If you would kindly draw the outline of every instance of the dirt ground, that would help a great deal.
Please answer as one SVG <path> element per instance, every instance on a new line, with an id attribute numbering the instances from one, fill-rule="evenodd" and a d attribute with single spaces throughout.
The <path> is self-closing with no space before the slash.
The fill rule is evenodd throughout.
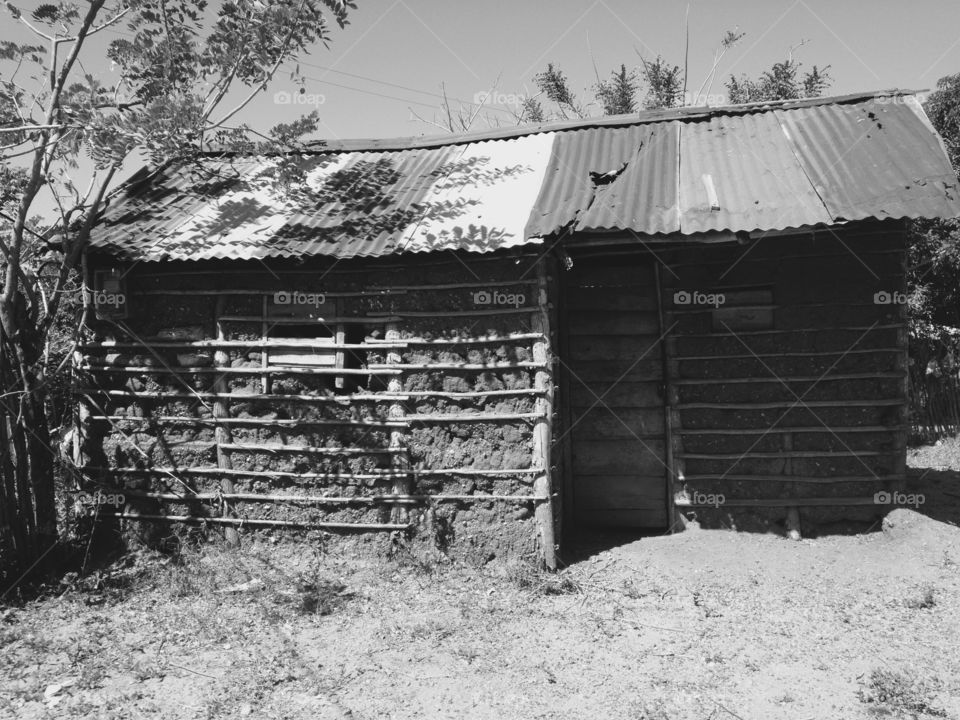
<path id="1" fill-rule="evenodd" d="M 136 553 L 86 578 L 66 577 L 62 586 L 24 605 L 0 605 L 0 718 L 288 718 L 292 720 L 347 718 L 560 718 L 848 720 L 858 718 L 960 718 L 960 442 L 911 451 L 911 482 L 931 496 L 918 512 L 897 508 L 869 532 L 792 541 L 777 535 L 704 530 L 638 540 L 582 554 L 582 559 L 553 576 L 521 562 L 473 567 L 401 551 L 392 558 L 357 557 L 334 545 L 322 550 L 264 537 L 237 552 L 210 545 L 171 557 Z"/>

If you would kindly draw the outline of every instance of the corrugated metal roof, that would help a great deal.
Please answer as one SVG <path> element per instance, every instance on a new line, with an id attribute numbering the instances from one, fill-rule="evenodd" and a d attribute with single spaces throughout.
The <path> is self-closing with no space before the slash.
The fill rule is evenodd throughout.
<path id="1" fill-rule="evenodd" d="M 735 117 L 723 116 L 683 124 L 680 140 L 680 231 L 686 234 L 726 230 L 769 230 L 831 222 L 830 216 L 805 174 L 773 112 Z"/>
<path id="2" fill-rule="evenodd" d="M 561 232 L 626 231 L 647 235 L 679 233 L 686 235 L 716 231 L 776 230 L 858 219 L 954 216 L 960 214 L 957 179 L 935 133 L 905 98 L 867 98 L 855 103 L 765 109 L 750 113 L 722 114 L 630 128 L 631 149 L 613 145 L 602 136 L 628 132 L 622 129 L 593 129 L 561 133 L 527 232 L 545 235 Z M 591 172 L 622 162 L 633 149 L 633 160 L 607 186 L 590 183 Z M 679 142 L 649 142 L 653 128 L 679 127 Z M 673 213 L 670 200 L 680 207 Z"/>
<path id="3" fill-rule="evenodd" d="M 832 105 L 775 112 L 789 137 L 806 172 L 834 220 L 856 220 L 870 218 L 932 217 L 955 214 L 958 191 L 957 177 L 945 155 L 938 137 L 929 126 L 915 98 L 907 97 L 848 105 Z"/>
<path id="4" fill-rule="evenodd" d="M 167 168 L 151 177 L 140 175 L 112 200 L 92 238 L 92 246 L 137 259 L 255 258 L 315 255 L 347 257 L 455 249 L 487 251 L 519 245 L 561 232 L 627 231 L 650 236 L 781 229 L 871 218 L 951 217 L 960 215 L 959 184 L 938 138 L 913 97 L 859 96 L 845 98 L 716 109 L 661 112 L 535 129 L 522 128 L 463 139 L 383 141 L 376 151 L 328 147 L 328 151 L 291 157 L 207 157 L 200 163 Z M 277 194 L 274 188 L 284 163 L 296 163 L 308 177 L 307 190 Z"/>
<path id="5" fill-rule="evenodd" d="M 540 187 L 554 137 L 549 132 L 521 140 L 476 142 L 458 146 L 390 152 L 335 153 L 308 155 L 295 160 L 306 176 L 306 187 L 289 192 L 277 184 L 282 171 L 281 158 L 222 158 L 164 169 L 149 181 L 135 183 L 105 212 L 91 246 L 109 249 L 120 255 L 141 260 L 290 257 L 316 255 L 347 257 L 453 249 L 488 251 L 530 242 L 523 230 Z"/>
<path id="6" fill-rule="evenodd" d="M 639 125 L 627 128 L 598 128 L 558 134 L 551 159 L 538 200 L 531 213 L 527 229 L 528 236 L 548 235 L 565 227 L 574 227 L 579 231 L 631 228 L 643 225 L 649 233 L 677 231 L 677 137 L 679 122 L 669 121 L 664 123 Z"/>

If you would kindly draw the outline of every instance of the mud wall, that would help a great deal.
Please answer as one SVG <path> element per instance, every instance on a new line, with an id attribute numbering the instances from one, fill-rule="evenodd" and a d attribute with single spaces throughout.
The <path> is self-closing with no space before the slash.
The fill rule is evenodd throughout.
<path id="1" fill-rule="evenodd" d="M 904 478 L 907 416 L 904 235 L 899 222 L 853 223 L 850 228 L 781 235 L 743 242 L 676 248 L 662 255 L 668 269 L 663 271 L 662 304 L 668 328 L 668 391 L 675 476 L 674 501 L 678 511 L 707 525 L 743 526 L 783 520 L 786 508 L 797 507 L 802 518 L 819 522 L 870 518 L 889 508 L 874 502 L 875 493 L 894 490 Z"/>
<path id="2" fill-rule="evenodd" d="M 79 456 L 90 484 L 125 493 L 123 519 L 156 522 L 172 517 L 248 530 L 275 526 L 312 532 L 390 531 L 479 557 L 543 554 L 543 505 L 550 505 L 549 461 L 535 434 L 551 417 L 549 316 L 545 270 L 535 256 L 412 256 L 408 259 L 248 263 L 236 261 L 119 265 L 126 318 L 92 305 L 87 337 L 77 369 L 83 444 Z M 90 256 L 88 277 L 96 293 L 97 272 L 114 267 L 109 259 Z"/>

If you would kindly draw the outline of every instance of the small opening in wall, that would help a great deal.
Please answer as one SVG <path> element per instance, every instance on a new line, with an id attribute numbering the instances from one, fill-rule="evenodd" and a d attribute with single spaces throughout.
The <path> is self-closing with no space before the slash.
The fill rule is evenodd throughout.
<path id="1" fill-rule="evenodd" d="M 757 330 L 774 329 L 774 309 L 773 288 L 769 286 L 755 286 L 751 287 L 739 287 L 717 288 L 715 293 L 724 300 L 712 312 L 713 325 L 714 331 L 737 330 Z"/>

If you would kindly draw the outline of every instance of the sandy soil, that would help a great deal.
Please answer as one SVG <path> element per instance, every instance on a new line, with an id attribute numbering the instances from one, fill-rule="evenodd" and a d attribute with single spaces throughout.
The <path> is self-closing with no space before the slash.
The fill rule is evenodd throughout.
<path id="1" fill-rule="evenodd" d="M 960 535 L 955 507 L 928 504 L 918 512 L 898 508 L 869 533 L 790 541 L 780 536 L 705 530 L 641 540 L 595 551 L 554 576 L 521 563 L 475 567 L 400 553 L 392 559 L 358 558 L 334 549 L 321 553 L 287 542 L 251 542 L 240 554 L 211 546 L 173 558 L 136 554 L 86 578 L 68 577 L 60 589 L 22 606 L 0 606 L 0 717 L 9 718 L 503 718 L 751 719 L 836 720 L 875 718 L 960 718 Z M 939 466 L 932 459 L 950 451 L 936 448 L 911 454 L 912 479 L 947 503 L 960 486 L 952 456 Z"/>

